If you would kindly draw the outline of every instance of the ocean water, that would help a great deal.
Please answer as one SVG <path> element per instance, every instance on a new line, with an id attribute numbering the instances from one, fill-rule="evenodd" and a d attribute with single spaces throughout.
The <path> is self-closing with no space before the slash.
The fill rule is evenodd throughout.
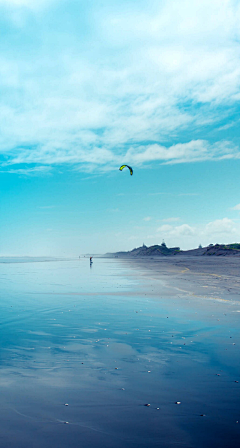
<path id="1" fill-rule="evenodd" d="M 168 447 L 227 447 L 231 448 L 239 446 L 240 428 L 240 337 L 239 332 L 240 306 L 236 303 L 222 303 L 214 300 L 204 301 L 182 296 L 178 298 L 165 297 L 160 282 L 143 276 L 130 265 L 117 260 L 95 259 L 91 268 L 87 257 L 79 260 L 59 261 L 39 261 L 27 259 L 0 259 L 0 281 L 1 285 L 0 304 L 0 392 L 1 396 L 0 417 L 0 447 L 31 448 L 93 447 L 97 448 Z"/>

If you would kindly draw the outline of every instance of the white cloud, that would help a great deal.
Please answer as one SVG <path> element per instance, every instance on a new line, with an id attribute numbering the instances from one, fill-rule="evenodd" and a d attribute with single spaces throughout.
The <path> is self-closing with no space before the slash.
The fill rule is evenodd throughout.
<path id="1" fill-rule="evenodd" d="M 9 163 L 14 164 L 31 163 L 43 163 L 51 165 L 68 163 L 69 164 L 80 164 L 84 163 L 92 167 L 100 165 L 104 165 L 116 159 L 111 151 L 106 149 L 97 147 L 89 150 L 78 147 L 75 142 L 74 146 L 69 144 L 69 148 L 65 143 L 63 146 L 57 145 L 52 147 L 48 144 L 44 145 L 40 148 L 33 149 L 24 148 L 13 151 L 13 155 L 10 161 L 5 163 L 6 165 Z"/>
<path id="2" fill-rule="evenodd" d="M 142 219 L 147 222 L 150 221 L 151 221 L 152 218 L 150 217 L 146 217 Z"/>
<path id="3" fill-rule="evenodd" d="M 172 217 L 164 219 L 160 220 L 162 221 L 165 222 L 175 222 L 180 220 L 180 218 L 178 217 Z"/>
<path id="4" fill-rule="evenodd" d="M 162 192 L 157 192 L 153 193 L 148 193 L 150 197 L 151 196 L 166 195 L 172 195 L 172 193 Z"/>
<path id="5" fill-rule="evenodd" d="M 233 210 L 240 210 L 240 204 L 237 204 L 237 205 L 231 208 Z"/>
<path id="6" fill-rule="evenodd" d="M 175 229 L 175 235 L 184 236 L 190 236 L 195 235 L 196 231 L 194 228 L 186 224 L 182 224 L 184 225 L 178 226 Z"/>
<path id="7" fill-rule="evenodd" d="M 136 164 L 140 164 L 158 160 L 167 163 L 174 163 L 191 162 L 207 160 L 220 160 L 224 158 L 240 158 L 240 150 L 230 142 L 223 141 L 211 145 L 205 140 L 194 140 L 187 143 L 179 143 L 168 148 L 157 144 L 147 146 L 138 148 L 132 148 L 127 152 L 126 157 L 127 159 Z"/>
<path id="8" fill-rule="evenodd" d="M 175 227 L 165 224 L 167 225 L 163 225 L 158 228 L 157 231 L 165 234 L 165 233 L 170 236 L 176 237 L 181 236 L 191 236 L 195 234 L 195 229 L 187 224 L 184 224 L 180 226 L 175 226 Z"/>
<path id="9" fill-rule="evenodd" d="M 204 232 L 211 235 L 214 234 L 233 234 L 237 232 L 236 225 L 233 221 L 227 218 L 223 218 L 223 219 L 216 220 L 207 224 Z"/>
<path id="10" fill-rule="evenodd" d="M 31 176 L 39 174 L 49 174 L 51 171 L 51 167 L 49 166 L 35 166 L 37 167 L 30 168 L 26 168 L 10 169 L 2 170 L 0 171 L 1 173 L 16 174 L 28 176 Z"/>
<path id="11" fill-rule="evenodd" d="M 37 10 L 41 7 L 48 4 L 54 0 L 0 0 L 0 5 L 3 5 L 9 7 L 26 7 L 32 10 Z"/>
<path id="12" fill-rule="evenodd" d="M 222 244 L 226 244 L 236 242 L 238 242 L 240 238 L 240 224 L 228 218 L 224 218 L 213 221 L 206 224 L 200 224 L 193 227 L 187 224 L 184 224 L 180 226 L 168 225 L 163 225 L 158 228 L 156 234 L 151 235 L 151 239 L 159 242 L 159 238 L 164 238 L 168 246 L 168 247 L 175 246 L 179 246 L 183 249 L 197 248 L 200 243 L 204 246 L 217 243 Z"/>
<path id="13" fill-rule="evenodd" d="M 10 150 L 6 153 L 6 161 L 1 165 L 29 163 L 47 164 L 51 165 L 62 164 L 70 164 L 75 165 L 77 169 L 89 172 L 101 166 L 104 171 L 111 170 L 112 166 L 118 166 L 123 158 L 136 166 L 155 161 L 166 164 L 179 163 L 187 163 L 208 160 L 220 160 L 233 158 L 237 159 L 240 158 L 240 152 L 238 148 L 229 142 L 221 142 L 211 145 L 206 141 L 201 140 L 193 141 L 187 143 L 174 145 L 168 148 L 156 144 L 143 147 L 138 147 L 132 148 L 122 155 L 114 153 L 113 149 L 108 149 L 96 146 L 91 147 L 91 143 L 87 146 L 86 141 L 81 141 L 83 137 L 80 132 L 78 137 L 74 136 L 74 140 L 67 142 L 65 137 L 64 142 L 59 141 L 43 143 L 43 145 L 31 148 L 18 148 Z M 197 195 L 194 193 L 181 193 L 178 195 Z M 167 194 L 165 193 L 155 193 L 158 194 Z"/>
<path id="14" fill-rule="evenodd" d="M 173 230 L 173 227 L 170 225 L 166 225 L 168 224 L 160 226 L 157 230 L 159 232 L 169 232 Z"/>
<path id="15" fill-rule="evenodd" d="M 237 233 L 239 229 L 237 229 L 236 224 L 232 220 L 227 218 L 223 218 L 210 222 L 206 225 L 202 226 L 193 227 L 187 224 L 179 225 L 181 226 L 164 225 L 160 226 L 157 230 L 157 232 L 165 233 L 169 236 L 193 236 L 198 235 L 199 237 L 214 236 L 217 234 L 228 235 Z"/>
<path id="16" fill-rule="evenodd" d="M 67 2 L 44 0 L 0 0 L 1 8 L 10 4 L 11 10 L 20 8 L 34 10 L 47 6 L 43 20 L 34 22 L 34 26 L 27 20 L 23 28 L 18 28 L 18 47 L 12 39 L 16 29 L 7 28 L 7 52 L 2 45 L 0 53 L 0 120 L 1 126 L 0 153 L 7 158 L 8 163 L 79 164 L 79 169 L 91 171 L 100 166 L 105 169 L 106 163 L 114 165 L 118 163 L 119 157 L 125 155 L 131 161 L 140 165 L 147 162 L 181 163 L 206 160 L 220 160 L 226 158 L 239 158 L 239 149 L 230 142 L 222 141 L 210 144 L 206 139 L 193 139 L 185 143 L 171 144 L 170 138 L 181 142 L 179 135 L 185 131 L 193 132 L 208 125 L 215 126 L 230 113 L 231 108 L 237 104 L 240 85 L 240 54 L 239 37 L 240 7 L 239 2 L 230 1 L 184 0 L 153 1 L 150 8 L 143 2 L 107 2 L 104 8 L 98 4 L 94 7 L 84 0 L 80 2 Z M 63 4 L 68 6 L 68 21 Z M 76 17 L 83 22 L 76 26 Z M 60 7 L 51 10 L 52 4 Z"/>
<path id="17" fill-rule="evenodd" d="M 130 236 L 130 241 L 135 239 L 134 247 L 141 246 L 143 242 L 148 242 L 147 245 L 161 244 L 163 240 L 164 240 L 168 247 L 179 247 L 184 250 L 197 248 L 200 244 L 205 247 L 212 243 L 227 244 L 240 241 L 240 222 L 234 221 L 226 217 L 225 218 L 219 219 L 205 223 L 193 224 L 195 225 L 186 222 L 182 225 L 178 225 L 174 223 L 167 223 L 162 225 L 156 229 L 154 226 L 148 226 L 149 231 L 146 235 L 146 228 L 134 226 L 134 234 L 131 234 L 123 232 L 123 240 L 127 241 Z M 126 250 L 131 249 L 131 245 L 126 245 Z"/>
<path id="18" fill-rule="evenodd" d="M 199 193 L 179 193 L 178 196 L 199 196 Z"/>

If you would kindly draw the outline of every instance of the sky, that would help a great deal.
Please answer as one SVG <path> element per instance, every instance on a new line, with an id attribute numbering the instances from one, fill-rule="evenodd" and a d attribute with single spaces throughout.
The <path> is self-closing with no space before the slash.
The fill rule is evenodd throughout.
<path id="1" fill-rule="evenodd" d="M 85 253 L 101 253 L 129 250 L 144 244 L 148 246 L 165 242 L 168 247 L 177 246 L 188 249 L 211 244 L 240 242 L 240 132 L 240 0 L 234 0 L 144 0 L 0 0 L 0 255 L 75 256 Z M 131 177 L 128 170 L 118 171 L 121 164 L 131 165 L 134 172 Z"/>

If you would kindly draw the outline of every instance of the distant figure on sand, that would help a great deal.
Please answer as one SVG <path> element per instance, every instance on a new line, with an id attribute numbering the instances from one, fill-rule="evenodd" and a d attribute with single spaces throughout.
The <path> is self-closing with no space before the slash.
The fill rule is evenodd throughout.
<path id="1" fill-rule="evenodd" d="M 93 262 L 92 257 L 90 257 L 90 264 Z"/>

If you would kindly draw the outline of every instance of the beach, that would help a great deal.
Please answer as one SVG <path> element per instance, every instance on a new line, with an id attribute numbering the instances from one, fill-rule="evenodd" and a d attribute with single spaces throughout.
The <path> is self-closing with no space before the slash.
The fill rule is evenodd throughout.
<path id="1" fill-rule="evenodd" d="M 158 259 L 122 260 L 95 258 L 91 267 L 88 259 L 72 260 L 0 260 L 1 300 L 1 373 L 0 377 L 1 409 L 0 446 L 16 448 L 27 447 L 78 447 L 117 448 L 150 447 L 233 448 L 238 446 L 240 433 L 240 381 L 239 350 L 240 344 L 239 259 L 232 257 L 163 257 Z"/>
<path id="2" fill-rule="evenodd" d="M 178 256 L 176 257 L 156 257 L 151 259 L 139 258 L 129 260 L 132 267 L 142 270 L 141 275 L 154 278 L 156 280 L 161 280 L 166 286 L 168 295 L 172 289 L 172 296 L 178 295 L 177 291 L 181 291 L 190 295 L 204 298 L 212 298 L 218 296 L 224 300 L 228 300 L 232 302 L 233 300 L 240 301 L 240 258 L 232 256 L 226 257 L 214 257 Z M 156 295 L 160 292 L 156 290 Z"/>

